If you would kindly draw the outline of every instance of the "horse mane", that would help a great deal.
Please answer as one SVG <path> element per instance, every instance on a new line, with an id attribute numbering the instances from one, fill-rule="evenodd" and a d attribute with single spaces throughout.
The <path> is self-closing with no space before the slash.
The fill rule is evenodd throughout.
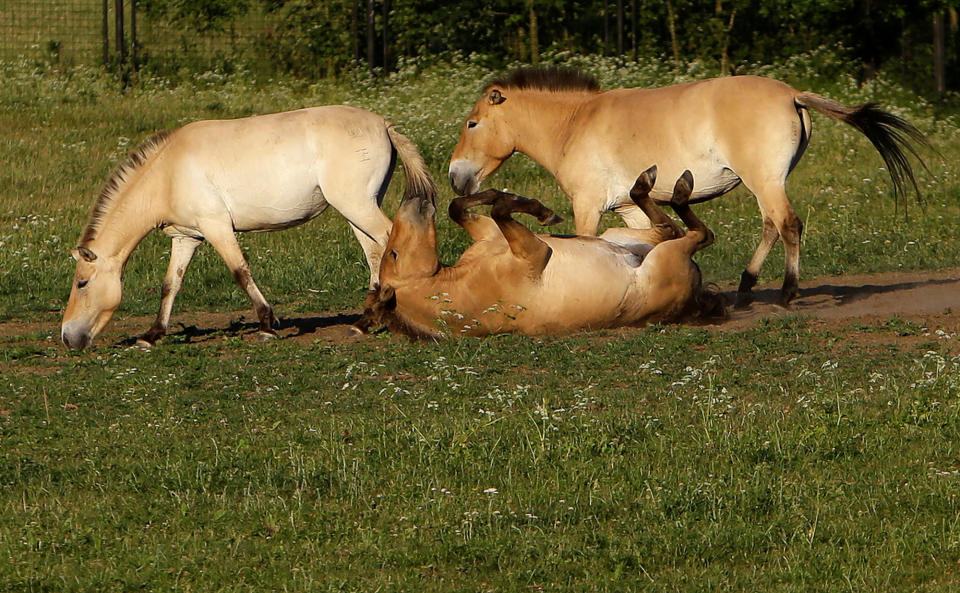
<path id="1" fill-rule="evenodd" d="M 485 87 L 488 91 L 491 87 L 510 88 L 520 90 L 565 91 L 574 91 L 597 92 L 601 89 L 597 79 L 593 75 L 571 68 L 552 66 L 547 67 L 521 67 L 489 81 Z"/>
<path id="2" fill-rule="evenodd" d="M 172 131 L 166 130 L 154 134 L 145 141 L 135 150 L 112 172 L 97 199 L 91 213 L 89 222 L 80 239 L 78 246 L 85 246 L 95 238 L 101 223 L 119 192 L 126 184 L 132 173 L 138 169 L 163 146 L 165 145 Z"/>

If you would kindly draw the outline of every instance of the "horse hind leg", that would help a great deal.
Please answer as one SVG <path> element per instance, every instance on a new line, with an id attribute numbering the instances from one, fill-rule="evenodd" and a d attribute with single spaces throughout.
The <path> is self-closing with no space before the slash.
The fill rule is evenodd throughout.
<path id="1" fill-rule="evenodd" d="M 372 175 L 367 187 L 348 191 L 339 186 L 324 191 L 327 202 L 346 218 L 363 250 L 370 271 L 369 288 L 372 290 L 379 286 L 379 269 L 383 254 L 393 223 L 382 211 L 379 206 L 378 182 L 374 183 L 376 178 Z"/>
<path id="2" fill-rule="evenodd" d="M 753 257 L 742 275 L 738 299 L 738 306 L 745 296 L 749 300 L 749 293 L 755 283 L 764 260 L 778 237 L 784 241 L 785 263 L 785 273 L 779 300 L 780 305 L 786 307 L 799 293 L 799 273 L 800 247 L 803 228 L 803 223 L 795 213 L 787 198 L 783 184 L 770 184 L 756 188 L 748 186 L 756 195 L 764 220 L 763 236 Z"/>
<path id="3" fill-rule="evenodd" d="M 683 236 L 683 231 L 656 203 L 649 195 L 655 184 L 657 176 L 657 166 L 654 165 L 639 175 L 630 191 L 630 197 L 634 204 L 634 209 L 639 208 L 648 221 L 663 235 L 661 241 Z M 692 187 L 692 175 L 690 184 Z M 623 217 L 624 214 L 618 210 Z"/>
<path id="4" fill-rule="evenodd" d="M 384 250 L 389 234 L 390 226 L 386 226 L 380 221 L 371 225 L 365 225 L 370 229 L 369 233 L 351 221 L 350 226 L 364 253 L 370 272 L 369 290 L 375 290 L 379 285 L 379 270 Z"/>
<path id="5" fill-rule="evenodd" d="M 203 240 L 183 235 L 177 235 L 172 238 L 170 258 L 168 267 L 161 289 L 161 303 L 159 312 L 150 329 L 137 340 L 137 345 L 143 348 L 151 348 L 162 338 L 166 335 L 172 311 L 174 301 L 182 286 L 184 276 L 197 248 Z"/>
<path id="6" fill-rule="evenodd" d="M 688 230 L 685 234 L 686 237 L 692 237 L 695 241 L 695 251 L 705 248 L 713 244 L 715 240 L 715 235 L 693 211 L 689 204 L 689 199 L 692 194 L 694 183 L 693 174 L 687 169 L 676 182 L 670 203 L 671 207 L 684 223 Z"/>

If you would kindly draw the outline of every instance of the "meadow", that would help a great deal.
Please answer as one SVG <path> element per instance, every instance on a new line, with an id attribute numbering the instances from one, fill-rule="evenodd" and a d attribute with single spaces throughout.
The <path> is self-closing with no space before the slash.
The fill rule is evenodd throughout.
<path id="1" fill-rule="evenodd" d="M 97 69 L 50 70 L 27 62 L 0 62 L 0 391 L 0 591 L 260 591 L 953 591 L 960 580 L 960 322 L 955 316 L 870 318 L 827 324 L 795 314 L 737 331 L 667 325 L 542 339 L 513 336 L 443 343 L 413 342 L 383 333 L 353 341 L 289 340 L 258 344 L 240 330 L 214 326 L 198 341 L 176 324 L 181 312 L 216 311 L 253 319 L 248 302 L 212 249 L 202 248 L 187 274 L 167 338 L 151 352 L 132 349 L 116 333 L 89 352 L 66 351 L 59 343 L 59 321 L 74 270 L 70 253 L 95 198 L 111 169 L 152 132 L 207 118 L 227 118 L 338 102 L 364 107 L 389 118 L 419 146 L 449 201 L 445 164 L 483 80 L 496 73 L 476 55 L 437 63 L 408 62 L 385 80 L 357 72 L 340 80 L 257 79 L 240 72 L 143 79 L 126 91 Z M 752 70 L 851 104 L 874 100 L 928 133 L 936 151 L 918 171 L 924 201 L 895 200 L 878 155 L 857 131 L 815 115 L 813 141 L 787 187 L 805 226 L 802 279 L 868 272 L 954 268 L 960 263 L 960 113 L 954 101 L 936 105 L 880 76 L 863 84 L 844 74 L 843 60 L 827 50 Z M 368 278 L 361 251 L 342 217 L 330 211 L 308 225 L 278 233 L 240 235 L 255 277 L 281 318 L 357 311 Z M 759 237 L 760 220 L 753 197 L 741 188 L 696 210 L 717 233 L 718 243 L 696 256 L 707 280 L 726 286 L 738 278 Z M 126 269 L 124 301 L 114 323 L 155 314 L 169 243 L 157 233 L 141 243 Z M 708 66 L 650 63 L 622 66 L 602 58 L 558 55 L 550 58 L 597 74 L 604 86 L 653 86 L 707 77 Z M 543 200 L 567 219 L 556 231 L 572 231 L 571 207 L 548 174 L 518 154 L 488 183 Z M 465 232 L 438 216 L 441 259 L 450 264 L 467 243 Z M 782 277 L 782 248 L 769 257 L 760 282 Z M 392 216 L 404 183 L 398 171 L 383 208 Z"/>

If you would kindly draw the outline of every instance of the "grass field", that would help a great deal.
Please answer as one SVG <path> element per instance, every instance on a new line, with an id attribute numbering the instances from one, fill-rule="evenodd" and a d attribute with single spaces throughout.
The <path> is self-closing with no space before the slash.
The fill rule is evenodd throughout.
<path id="1" fill-rule="evenodd" d="M 242 75 L 206 74 L 182 81 L 144 80 L 126 93 L 93 69 L 39 74 L 21 63 L 0 65 L 0 325 L 27 329 L 0 333 L 0 591 L 954 591 L 960 576 L 960 320 L 875 319 L 827 324 L 792 316 L 735 333 L 671 326 L 547 338 L 503 337 L 436 344 L 411 342 L 383 334 L 340 344 L 286 340 L 256 345 L 227 331 L 197 343 L 175 334 L 149 353 L 103 343 L 94 351 L 70 352 L 59 346 L 59 317 L 74 272 L 70 253 L 96 195 L 113 166 L 151 132 L 203 118 L 241 116 L 327 103 L 349 103 L 382 113 L 417 143 L 440 181 L 463 119 L 489 70 L 468 60 L 442 66 L 409 65 L 385 82 L 357 76 L 337 83 L 286 79 L 256 85 Z M 875 99 L 927 132 L 939 153 L 920 174 L 926 205 L 895 204 L 877 154 L 853 130 L 815 116 L 813 142 L 787 188 L 804 223 L 803 277 L 901 269 L 932 270 L 960 263 L 959 113 L 931 104 L 881 79 L 862 87 L 822 66 L 829 56 L 808 56 L 790 64 L 756 70 L 851 104 Z M 340 216 L 330 213 L 296 230 L 240 237 L 257 280 L 280 316 L 356 310 L 362 301 L 367 275 L 359 248 Z M 754 198 L 739 190 L 696 210 L 718 234 L 717 244 L 697 256 L 708 281 L 736 280 L 760 233 Z M 250 306 L 213 250 L 202 249 L 189 272 L 176 311 L 244 311 Z M 158 235 L 143 242 L 127 266 L 121 318 L 154 314 L 169 245 Z M 490 183 L 544 200 L 567 218 L 560 231 L 572 230 L 570 206 L 552 180 L 527 159 L 515 156 Z M 695 64 L 683 72 L 657 65 L 619 69 L 603 59 L 578 58 L 608 86 L 661 84 L 706 76 Z M 442 258 L 449 263 L 467 242 L 464 234 L 443 219 L 439 228 Z M 782 275 L 782 249 L 772 253 L 761 280 L 777 280 Z M 404 178 L 398 173 L 384 209 L 393 215 Z"/>

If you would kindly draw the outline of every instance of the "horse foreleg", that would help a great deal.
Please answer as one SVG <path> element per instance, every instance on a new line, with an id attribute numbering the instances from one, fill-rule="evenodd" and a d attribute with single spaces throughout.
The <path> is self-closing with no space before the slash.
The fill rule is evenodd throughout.
<path id="1" fill-rule="evenodd" d="M 571 196 L 574 216 L 575 228 L 576 235 L 596 236 L 600 221 L 605 209 L 600 199 L 591 199 L 593 196 L 589 194 L 582 195 L 578 194 L 577 196 Z"/>
<path id="2" fill-rule="evenodd" d="M 654 201 L 649 195 L 656 181 L 657 173 L 657 167 L 654 165 L 639 175 L 629 193 L 632 204 L 619 206 L 616 210 L 630 228 L 643 228 L 653 225 L 667 229 L 671 229 L 675 237 L 683 236 L 683 231 Z M 674 191 L 674 199 L 678 199 L 677 191 L 686 191 L 686 197 L 681 199 L 685 202 L 692 190 L 692 175 L 687 171 L 684 176 L 678 181 Z"/>
<path id="3" fill-rule="evenodd" d="M 690 254 L 714 244 L 715 235 L 693 211 L 689 205 L 689 199 L 692 193 L 694 181 L 691 173 L 688 169 L 676 182 L 670 202 L 671 207 L 684 223 L 688 230 L 684 236 L 693 240 L 693 250 Z"/>
<path id="4" fill-rule="evenodd" d="M 161 293 L 161 303 L 158 315 L 150 329 L 136 341 L 139 346 L 149 348 L 166 335 L 172 311 L 174 301 L 182 286 L 183 278 L 197 248 L 202 241 L 193 237 L 182 235 L 172 237 L 170 257 L 168 268 L 162 284 Z"/>
<path id="5" fill-rule="evenodd" d="M 275 328 L 278 324 L 272 309 L 254 281 L 247 262 L 232 229 L 217 226 L 214 230 L 201 229 L 209 243 L 213 246 L 229 268 L 235 280 L 248 296 L 253 304 L 260 323 L 259 332 L 262 338 L 271 338 L 276 337 Z"/>
<path id="6" fill-rule="evenodd" d="M 470 212 L 470 208 L 480 205 L 492 203 L 502 193 L 495 190 L 486 190 L 479 193 L 453 199 L 448 208 L 448 215 L 454 222 L 466 230 L 474 242 L 502 237 L 498 225 L 489 217 L 480 215 Z"/>
<path id="7" fill-rule="evenodd" d="M 736 307 L 741 308 L 745 307 L 753 301 L 752 290 L 756 284 L 762 265 L 780 236 L 775 224 L 771 218 L 764 214 L 761 239 L 746 269 L 742 272 L 738 292 Z"/>
<path id="8" fill-rule="evenodd" d="M 531 275 L 536 276 L 542 272 L 550 258 L 552 251 L 549 246 L 526 227 L 512 219 L 512 212 L 523 212 L 536 217 L 540 223 L 545 225 L 552 224 L 561 220 L 555 213 L 536 200 L 508 194 L 504 194 L 495 201 L 491 210 L 491 216 L 498 225 L 514 256 L 530 264 Z"/>

